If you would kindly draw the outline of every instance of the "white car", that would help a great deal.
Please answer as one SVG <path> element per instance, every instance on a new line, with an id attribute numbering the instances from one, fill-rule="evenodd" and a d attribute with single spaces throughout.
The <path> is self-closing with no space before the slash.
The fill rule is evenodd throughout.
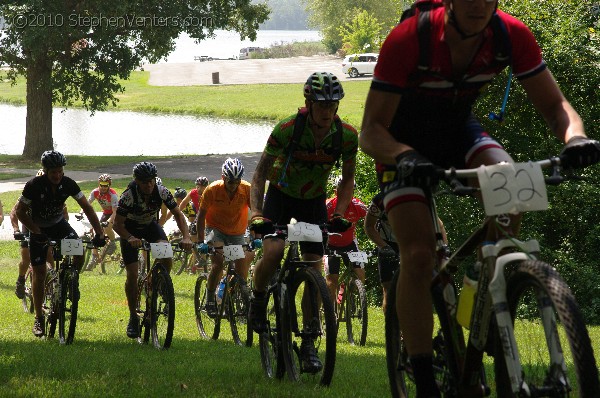
<path id="1" fill-rule="evenodd" d="M 353 54 L 346 56 L 342 62 L 342 72 L 354 78 L 366 74 L 373 74 L 374 70 L 379 54 L 375 53 L 365 53 L 363 54 Z"/>

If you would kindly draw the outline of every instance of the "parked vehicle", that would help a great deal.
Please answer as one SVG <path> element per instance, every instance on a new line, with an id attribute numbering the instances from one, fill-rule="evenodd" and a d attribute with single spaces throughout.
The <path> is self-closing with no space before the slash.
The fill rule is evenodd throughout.
<path id="1" fill-rule="evenodd" d="M 376 63 L 378 58 L 378 54 L 374 53 L 366 53 L 362 54 L 353 54 L 346 56 L 342 62 L 342 72 L 354 78 L 366 74 L 373 74 Z"/>
<path id="2" fill-rule="evenodd" d="M 264 51 L 263 50 L 263 49 L 259 47 L 248 47 L 240 49 L 238 59 L 242 60 L 251 58 L 251 55 L 256 52 L 256 53 Z"/>

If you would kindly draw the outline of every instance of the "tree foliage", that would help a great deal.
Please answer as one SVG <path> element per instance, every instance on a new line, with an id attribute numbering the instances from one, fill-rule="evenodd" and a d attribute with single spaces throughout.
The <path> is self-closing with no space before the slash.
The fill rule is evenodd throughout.
<path id="1" fill-rule="evenodd" d="M 382 30 L 383 24 L 378 21 L 375 17 L 365 10 L 355 9 L 355 17 L 349 22 L 339 28 L 343 43 L 343 47 L 346 53 L 374 52 L 378 52 L 383 38 L 380 34 Z"/>
<path id="2" fill-rule="evenodd" d="M 127 79 L 131 71 L 141 66 L 144 61 L 155 62 L 167 56 L 174 48 L 176 38 L 183 32 L 199 40 L 211 36 L 216 28 L 240 32 L 241 37 L 255 39 L 259 24 L 268 18 L 268 8 L 263 4 L 251 4 L 249 0 L 187 0 L 166 2 L 161 0 L 110 0 L 100 1 L 78 0 L 21 0 L 0 4 L 0 15 L 6 20 L 0 41 L 0 62 L 10 66 L 9 78 L 15 79 L 19 74 L 27 77 L 27 98 L 28 116 L 24 156 L 35 157 L 52 145 L 51 122 L 52 103 L 68 106 L 79 100 L 90 111 L 103 109 L 117 101 L 115 93 L 124 91 L 118 79 Z"/>

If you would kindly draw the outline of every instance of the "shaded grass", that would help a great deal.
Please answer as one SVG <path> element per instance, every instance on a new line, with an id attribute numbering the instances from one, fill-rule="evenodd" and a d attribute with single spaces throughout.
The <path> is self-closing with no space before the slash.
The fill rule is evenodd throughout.
<path id="1" fill-rule="evenodd" d="M 24 177 L 28 177 L 29 175 L 30 174 L 16 173 L 0 172 L 0 180 L 7 180 Z"/>
<path id="2" fill-rule="evenodd" d="M 296 109 L 304 104 L 301 84 L 257 84 L 210 86 L 206 85 L 178 87 L 149 86 L 149 72 L 137 71 L 131 74 L 130 79 L 121 82 L 126 91 L 116 95 L 118 102 L 117 107 L 107 110 L 123 110 L 154 113 L 166 113 L 222 117 L 227 118 L 277 121 L 294 113 Z M 366 95 L 370 86 L 370 81 L 343 82 L 345 94 L 339 110 L 342 119 L 358 127 L 361 123 Z M 21 105 L 25 105 L 25 82 L 23 78 L 19 78 L 14 86 L 7 82 L 0 82 L 0 102 Z"/>
<path id="3" fill-rule="evenodd" d="M 69 170 L 80 170 L 84 171 L 91 170 L 97 170 L 99 166 L 108 166 L 118 164 L 134 164 L 140 161 L 140 156 L 92 156 L 68 155 L 66 170 L 66 174 L 68 175 Z M 27 168 L 36 169 L 40 168 L 40 161 L 37 159 L 33 160 L 24 158 L 19 155 L 12 155 L 0 154 L 0 167 L 23 168 Z M 172 159 L 174 156 L 153 156 L 153 158 L 160 159 Z M 177 158 L 185 158 L 185 155 L 178 155 Z M 1 180 L 4 173 L 0 173 Z"/>

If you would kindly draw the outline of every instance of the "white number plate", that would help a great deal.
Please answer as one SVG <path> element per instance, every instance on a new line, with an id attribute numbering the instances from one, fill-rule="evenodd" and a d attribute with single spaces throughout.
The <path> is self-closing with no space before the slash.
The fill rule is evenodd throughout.
<path id="1" fill-rule="evenodd" d="M 514 164 L 502 163 L 500 164 L 480 167 L 477 172 L 483 198 L 485 213 L 490 216 L 506 213 L 514 214 L 529 211 L 546 210 L 548 206 L 546 187 L 543 174 L 539 165 L 534 163 L 518 163 Z"/>
<path id="2" fill-rule="evenodd" d="M 356 252 L 348 252 L 347 254 L 350 261 L 350 262 L 355 263 L 364 263 L 368 262 L 368 258 L 366 253 L 364 252 L 358 251 Z"/>
<path id="3" fill-rule="evenodd" d="M 83 244 L 81 239 L 61 239 L 61 253 L 63 256 L 70 255 L 83 255 Z"/>
<path id="4" fill-rule="evenodd" d="M 171 244 L 167 242 L 161 242 L 157 243 L 150 243 L 151 253 L 152 257 L 157 258 L 155 259 L 166 258 L 171 258 L 173 257 L 173 253 Z"/>
<path id="5" fill-rule="evenodd" d="M 288 224 L 288 240 L 292 241 L 322 242 L 323 237 L 322 232 L 318 225 L 302 222 L 298 222 L 294 224 Z"/>
<path id="6" fill-rule="evenodd" d="M 245 258 L 245 254 L 242 245 L 228 245 L 223 247 L 223 251 L 224 257 L 226 261 L 233 261 L 233 260 Z"/>

